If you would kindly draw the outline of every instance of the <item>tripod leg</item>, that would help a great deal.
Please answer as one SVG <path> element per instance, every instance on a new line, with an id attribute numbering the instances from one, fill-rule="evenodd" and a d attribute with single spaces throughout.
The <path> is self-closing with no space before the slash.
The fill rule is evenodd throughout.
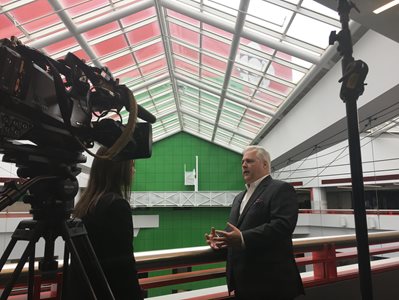
<path id="1" fill-rule="evenodd" d="M 1 295 L 0 300 L 7 299 L 21 272 L 29 256 L 34 260 L 35 245 L 40 237 L 43 230 L 43 224 L 39 223 L 35 221 L 21 221 L 12 236 L 12 238 L 3 255 L 1 259 L 2 267 L 3 267 L 18 240 L 24 240 L 29 242 L 24 251 L 12 275 L 11 280 L 7 284 Z M 33 273 L 29 274 L 29 278 L 33 278 Z M 31 286 L 30 281 L 29 282 L 29 286 Z"/>
<path id="2" fill-rule="evenodd" d="M 11 240 L 7 246 L 6 249 L 3 254 L 0 260 L 0 272 L 1 272 L 7 260 L 16 244 L 17 240 L 16 238 L 12 237 Z"/>
<path id="3" fill-rule="evenodd" d="M 32 300 L 33 299 L 34 281 L 34 274 L 35 270 L 34 269 L 35 253 L 35 249 L 33 246 L 32 252 L 29 258 L 29 267 L 28 286 L 28 300 Z"/>
<path id="4" fill-rule="evenodd" d="M 66 300 L 68 291 L 66 287 L 67 287 L 67 280 L 69 277 L 69 251 L 67 245 L 67 243 L 65 243 L 64 248 L 64 252 L 63 265 L 62 272 L 63 276 L 62 277 L 62 286 L 63 286 L 61 298 L 62 300 Z"/>
<path id="5" fill-rule="evenodd" d="M 34 241 L 30 241 L 26 248 L 17 265 L 13 273 L 11 280 L 7 284 L 1 296 L 0 300 L 7 299 L 10 294 L 12 289 L 16 282 L 29 256 L 31 256 L 36 242 Z"/>
<path id="6" fill-rule="evenodd" d="M 94 251 L 88 238 L 86 230 L 82 222 L 75 220 L 70 220 L 64 223 L 64 229 L 63 236 L 71 255 L 72 260 L 74 260 L 81 276 L 89 290 L 91 295 L 96 299 L 96 294 L 98 299 L 110 300 L 114 300 L 114 297 Z M 92 280 L 90 280 L 87 274 L 88 270 L 92 276 Z M 84 264 L 81 258 L 82 253 L 84 256 Z M 97 287 L 95 292 L 93 286 Z"/>

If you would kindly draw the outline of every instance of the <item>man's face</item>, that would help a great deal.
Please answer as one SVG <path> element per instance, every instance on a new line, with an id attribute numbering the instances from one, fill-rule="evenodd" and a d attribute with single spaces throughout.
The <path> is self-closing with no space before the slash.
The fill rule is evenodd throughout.
<path id="1" fill-rule="evenodd" d="M 242 172 L 244 180 L 247 184 L 249 184 L 268 174 L 268 168 L 267 163 L 256 156 L 256 150 L 250 150 L 252 151 L 248 151 L 243 154 L 242 163 Z"/>

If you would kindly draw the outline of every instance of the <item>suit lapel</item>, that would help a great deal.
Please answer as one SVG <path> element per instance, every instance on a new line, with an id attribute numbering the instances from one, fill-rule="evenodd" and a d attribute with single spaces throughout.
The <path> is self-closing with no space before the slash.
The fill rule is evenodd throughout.
<path id="1" fill-rule="evenodd" d="M 233 224 L 237 224 L 239 216 L 239 212 L 241 204 L 242 201 L 246 192 L 244 191 L 245 192 L 241 192 L 237 197 L 237 199 L 234 204 L 232 208 L 231 216 L 231 220 L 230 220 Z"/>
<path id="2" fill-rule="evenodd" d="M 245 217 L 245 216 L 250 208 L 252 206 L 262 193 L 270 181 L 271 180 L 271 176 L 269 174 L 269 176 L 262 180 L 257 187 L 251 196 L 246 205 L 243 211 L 239 216 L 237 224 L 237 226 L 241 226 L 240 225 Z"/>

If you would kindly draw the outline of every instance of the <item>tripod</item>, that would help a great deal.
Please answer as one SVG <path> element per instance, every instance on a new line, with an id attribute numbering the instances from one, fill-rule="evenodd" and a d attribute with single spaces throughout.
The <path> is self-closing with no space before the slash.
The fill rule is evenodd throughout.
<path id="1" fill-rule="evenodd" d="M 75 164 L 60 163 L 48 158 L 49 152 L 43 153 L 38 152 L 36 147 L 29 145 L 9 146 L 2 161 L 18 162 L 18 175 L 30 179 L 19 187 L 12 183 L 7 185 L 5 190 L 0 197 L 0 210 L 15 202 L 24 194 L 24 202 L 31 204 L 32 220 L 21 221 L 14 232 L 10 241 L 0 260 L 0 273 L 3 268 L 13 249 L 18 241 L 27 241 L 28 243 L 10 279 L 1 295 L 0 300 L 7 299 L 19 277 L 24 266 L 29 260 L 28 277 L 28 299 L 32 300 L 34 292 L 34 277 L 35 271 L 34 264 L 36 244 L 41 237 L 45 240 L 44 255 L 40 261 L 38 271 L 43 279 L 55 279 L 58 272 L 58 263 L 54 257 L 55 240 L 60 236 L 65 242 L 63 270 L 62 299 L 67 299 L 68 278 L 75 274 L 84 285 L 91 299 L 114 299 L 113 295 L 90 242 L 85 228 L 81 220 L 70 218 L 75 196 L 78 190 L 76 176 L 80 171 Z M 82 161 L 81 157 L 75 157 L 73 161 Z M 53 157 L 61 157 L 52 151 Z M 69 257 L 70 253 L 72 265 L 69 264 Z M 38 176 L 38 172 L 43 174 Z M 25 195 L 27 191 L 30 195 Z"/>

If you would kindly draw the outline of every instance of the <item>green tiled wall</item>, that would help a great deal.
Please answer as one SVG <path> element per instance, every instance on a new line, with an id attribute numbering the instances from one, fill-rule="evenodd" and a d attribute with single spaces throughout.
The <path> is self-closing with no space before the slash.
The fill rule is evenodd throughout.
<path id="1" fill-rule="evenodd" d="M 194 191 L 194 186 L 184 186 L 184 163 L 188 170 L 193 170 L 195 166 L 195 156 L 199 156 L 199 191 L 235 191 L 242 190 L 244 185 L 241 173 L 241 155 L 195 137 L 186 133 L 180 133 L 153 144 L 153 152 L 151 158 L 136 161 L 136 173 L 133 186 L 133 191 Z M 204 234 L 209 231 L 211 226 L 224 229 L 231 208 L 211 207 L 202 207 L 200 208 L 136 208 L 133 213 L 137 215 L 159 215 L 159 228 L 142 228 L 134 241 L 135 252 L 201 246 L 205 246 Z M 221 278 L 153 289 L 148 292 L 150 297 L 161 295 L 170 294 L 172 290 L 190 290 L 226 284 L 225 279 Z M 149 276 L 171 273 L 171 270 L 159 272 L 151 272 Z M 193 270 L 210 267 L 208 266 L 196 266 Z M 224 266 L 223 263 L 216 266 Z"/>
<path id="2" fill-rule="evenodd" d="M 134 240 L 134 246 L 135 252 L 189 247 L 200 246 L 205 246 L 204 233 L 209 232 L 211 225 L 218 229 L 224 229 L 231 208 L 213 207 L 202 207 L 200 208 L 146 208 L 134 209 L 133 215 L 159 215 L 159 228 L 146 228 L 140 229 L 138 235 Z M 191 290 L 226 284 L 225 278 L 211 280 L 188 283 L 152 289 L 149 290 L 149 296 L 153 297 L 161 295 L 171 294 L 172 290 Z M 167 274 L 171 274 L 171 270 L 149 273 L 150 276 Z M 211 265 L 206 266 L 201 266 L 193 267 L 193 270 L 206 269 Z M 223 263 L 214 265 L 220 267 L 226 265 Z"/>
<path id="3" fill-rule="evenodd" d="M 241 154 L 236 153 L 203 140 L 182 132 L 153 144 L 153 151 L 151 159 L 136 160 L 136 173 L 133 186 L 133 191 L 193 191 L 194 186 L 184 186 L 184 163 L 188 171 L 195 169 L 195 156 L 199 156 L 199 191 L 241 190 L 244 185 L 241 174 Z"/>

